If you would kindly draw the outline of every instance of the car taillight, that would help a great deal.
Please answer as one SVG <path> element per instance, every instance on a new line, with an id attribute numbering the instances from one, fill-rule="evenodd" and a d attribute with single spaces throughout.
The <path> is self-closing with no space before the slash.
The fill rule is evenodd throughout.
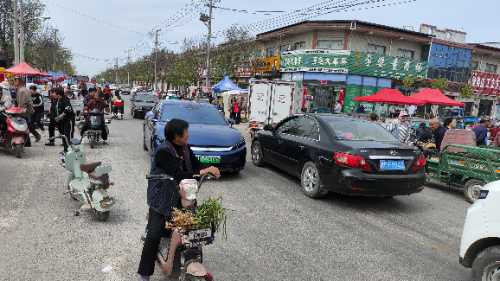
<path id="1" fill-rule="evenodd" d="M 342 152 L 336 152 L 334 155 L 334 160 L 337 165 L 345 167 L 353 168 L 357 168 L 362 170 L 366 172 L 370 172 L 372 171 L 371 167 L 367 161 L 361 156 Z"/>
<path id="2" fill-rule="evenodd" d="M 417 158 L 412 167 L 412 171 L 415 172 L 416 172 L 424 168 L 426 164 L 426 156 L 425 158 L 424 154 L 419 154 L 417 157 Z"/>

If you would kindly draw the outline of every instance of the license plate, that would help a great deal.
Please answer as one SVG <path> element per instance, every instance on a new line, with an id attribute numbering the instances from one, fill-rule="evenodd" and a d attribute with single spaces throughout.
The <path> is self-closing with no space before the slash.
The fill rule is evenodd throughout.
<path id="1" fill-rule="evenodd" d="M 380 170 L 387 171 L 397 171 L 404 170 L 405 168 L 404 160 L 380 160 Z"/>
<path id="2" fill-rule="evenodd" d="M 200 163 L 205 164 L 220 164 L 221 160 L 221 156 L 205 156 L 199 155 L 197 156 L 196 156 L 200 162 Z"/>
<path id="3" fill-rule="evenodd" d="M 189 231 L 188 235 L 188 239 L 191 241 L 205 240 L 206 239 L 211 237 L 211 229 L 199 229 L 201 230 L 197 230 Z"/>

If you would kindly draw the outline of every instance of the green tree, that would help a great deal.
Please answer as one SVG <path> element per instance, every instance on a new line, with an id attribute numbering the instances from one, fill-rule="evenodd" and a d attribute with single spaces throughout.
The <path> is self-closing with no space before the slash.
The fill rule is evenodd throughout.
<path id="1" fill-rule="evenodd" d="M 436 89 L 440 89 L 438 90 L 444 91 L 447 87 L 447 83 L 448 85 L 447 79 L 443 78 L 438 78 L 440 79 L 433 80 L 431 83 L 431 88 Z"/>

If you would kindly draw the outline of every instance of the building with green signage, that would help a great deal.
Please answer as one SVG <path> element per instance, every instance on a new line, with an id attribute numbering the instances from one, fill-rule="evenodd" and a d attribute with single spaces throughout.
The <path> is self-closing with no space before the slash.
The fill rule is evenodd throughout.
<path id="1" fill-rule="evenodd" d="M 381 88 L 392 87 L 395 81 L 401 80 L 408 76 L 416 78 L 427 78 L 427 61 L 431 39 L 430 35 L 414 31 L 359 21 L 334 20 L 336 21 L 306 21 L 257 35 L 257 40 L 260 44 L 263 56 L 281 55 L 281 72 L 283 80 L 297 81 L 300 90 L 308 97 L 309 109 L 332 110 L 338 100 L 343 101 L 343 112 L 352 112 L 358 105 L 352 99 L 357 96 L 370 95 Z"/>

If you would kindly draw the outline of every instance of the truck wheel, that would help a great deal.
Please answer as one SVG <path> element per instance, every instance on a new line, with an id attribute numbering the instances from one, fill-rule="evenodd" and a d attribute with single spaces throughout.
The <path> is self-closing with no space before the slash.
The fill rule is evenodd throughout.
<path id="1" fill-rule="evenodd" d="M 99 211 L 95 211 L 96 216 L 99 221 L 104 222 L 102 221 L 106 221 L 108 220 L 110 215 L 110 211 L 101 212 Z"/>
<path id="2" fill-rule="evenodd" d="M 500 280 L 500 246 L 492 246 L 482 251 L 476 258 L 473 263 L 472 268 L 472 275 L 474 281 L 481 281 Z"/>
<path id="3" fill-rule="evenodd" d="M 262 166 L 264 165 L 263 154 L 261 145 L 259 141 L 254 141 L 252 144 L 251 151 L 252 161 L 254 165 L 258 166 Z"/>
<path id="4" fill-rule="evenodd" d="M 465 198 L 469 203 L 473 203 L 479 198 L 480 192 L 480 191 L 484 185 L 484 182 L 474 179 L 470 179 L 465 183 L 464 188 L 464 194 Z"/>
<path id="5" fill-rule="evenodd" d="M 324 196 L 329 192 L 323 188 L 321 183 L 319 171 L 316 166 L 313 162 L 306 162 L 302 168 L 301 179 L 301 184 L 303 192 L 306 196 L 313 198 L 319 198 Z"/>

